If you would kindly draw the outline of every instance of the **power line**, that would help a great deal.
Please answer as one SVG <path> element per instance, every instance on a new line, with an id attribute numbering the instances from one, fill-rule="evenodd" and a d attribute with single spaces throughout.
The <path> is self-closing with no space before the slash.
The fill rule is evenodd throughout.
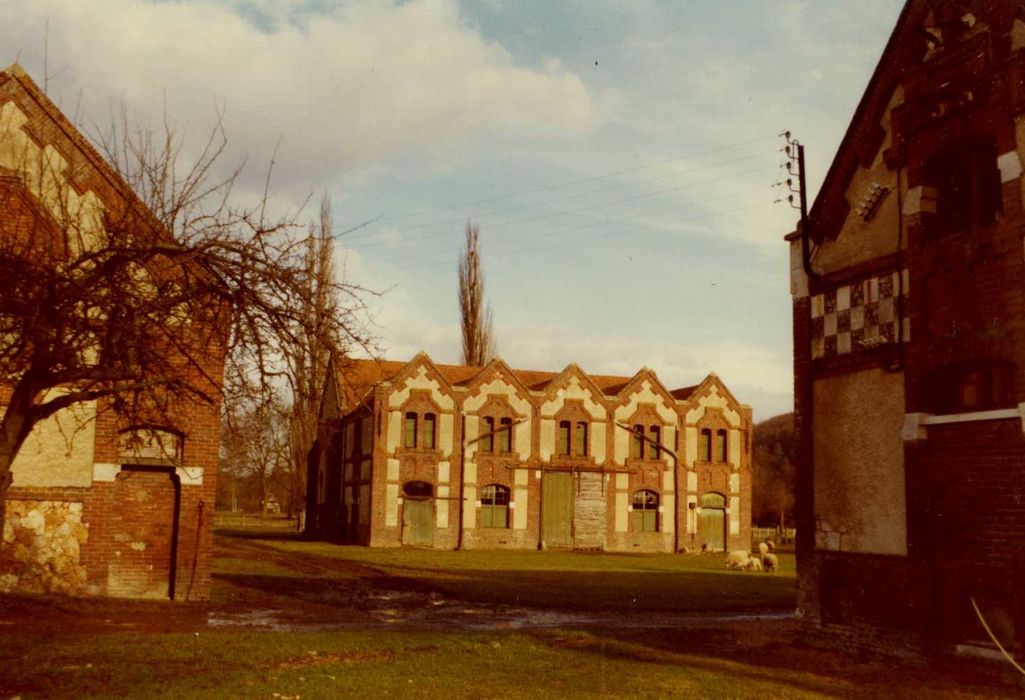
<path id="1" fill-rule="evenodd" d="M 777 149 L 772 149 L 715 163 L 662 174 L 653 177 L 629 181 L 599 189 L 580 192 L 550 199 L 539 202 L 519 204 L 515 206 L 478 214 L 471 218 L 483 221 L 486 217 L 500 215 L 533 207 L 539 207 L 568 200 L 595 195 L 691 173 L 704 171 L 718 167 L 744 161 L 748 161 L 768 155 L 777 153 Z M 465 217 L 462 218 L 439 220 L 414 224 L 403 228 L 404 231 L 411 231 L 439 226 L 454 227 L 461 226 L 465 221 Z M 374 221 L 381 222 L 386 221 L 387 217 L 380 217 Z M 366 230 L 363 232 L 371 234 L 376 232 Z"/>
<path id="2" fill-rule="evenodd" d="M 513 238 L 500 240 L 489 244 L 487 250 L 492 250 L 496 248 L 505 253 L 521 252 L 535 249 L 530 247 L 511 249 L 504 248 L 508 244 L 549 235 L 549 231 L 542 231 Z M 628 224 L 631 220 L 627 218 L 607 218 L 597 222 L 591 222 L 567 228 L 561 229 L 558 235 L 560 239 L 565 239 L 567 233 L 619 223 Z M 412 260 L 424 261 L 449 260 L 454 250 L 424 255 L 407 255 L 389 259 L 392 264 Z M 761 202 L 744 207 L 734 207 L 711 211 L 699 216 L 678 220 L 679 223 L 701 220 L 720 214 L 741 211 L 763 205 Z M 762 187 L 732 191 L 703 201 L 707 202 L 730 198 L 739 195 L 765 189 Z M 699 209 L 693 202 L 663 208 L 647 214 L 656 215 L 684 209 Z M 538 248 L 552 247 L 543 245 Z M 616 233 L 605 236 L 609 238 Z"/>
<path id="3" fill-rule="evenodd" d="M 734 143 L 681 156 L 663 161 L 621 169 L 591 176 L 508 194 L 465 202 L 435 209 L 428 209 L 419 211 L 380 217 L 379 221 L 389 221 L 408 218 L 449 211 L 499 201 L 521 197 L 546 191 L 551 191 L 593 181 L 666 165 L 768 140 L 779 138 L 775 135 L 771 135 Z"/>
<path id="4" fill-rule="evenodd" d="M 532 216 L 486 224 L 487 230 L 499 229 L 516 224 L 527 223 L 544 219 L 584 212 L 600 207 L 607 207 L 630 202 L 638 201 L 690 189 L 699 186 L 706 186 L 713 183 L 722 182 L 758 172 L 758 168 L 724 174 L 722 177 L 690 182 L 681 185 L 643 193 L 615 200 L 604 201 L 575 208 L 544 213 Z M 443 236 L 453 236 L 455 229 L 431 233 L 427 233 L 417 236 L 402 236 L 401 241 L 405 243 Z M 381 241 L 365 243 L 359 247 L 365 249 L 391 245 L 390 242 Z M 745 156 L 744 160 L 752 159 Z"/>

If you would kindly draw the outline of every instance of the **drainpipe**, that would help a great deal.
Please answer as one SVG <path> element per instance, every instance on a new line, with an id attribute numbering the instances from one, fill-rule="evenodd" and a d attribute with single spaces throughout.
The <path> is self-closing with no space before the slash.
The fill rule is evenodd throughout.
<path id="1" fill-rule="evenodd" d="M 813 270 L 811 263 L 810 240 L 810 230 L 806 188 L 805 166 L 804 145 L 797 143 L 800 212 L 802 247 L 802 260 L 804 271 L 810 281 L 819 281 L 820 275 Z"/>
<path id="2" fill-rule="evenodd" d="M 617 421 L 615 425 L 625 430 L 631 434 L 640 436 L 640 438 L 657 449 L 670 455 L 673 461 L 674 501 L 674 553 L 679 553 L 680 545 L 680 497 L 679 484 L 678 457 L 675 451 L 669 448 L 663 446 L 651 439 L 642 431 L 635 431 L 632 426 Z"/>
<path id="3" fill-rule="evenodd" d="M 459 509 L 458 515 L 457 550 L 463 550 L 463 542 L 465 495 L 465 459 L 466 443 L 465 436 L 466 422 L 465 415 L 461 415 L 460 438 L 460 463 L 459 492 L 457 501 Z"/>
<path id="4" fill-rule="evenodd" d="M 479 435 L 471 440 L 465 440 L 465 429 L 466 425 L 465 414 L 461 418 L 460 473 L 459 516 L 458 520 L 459 526 L 457 538 L 457 550 L 461 550 L 463 546 L 463 510 L 465 506 L 465 491 L 464 487 L 465 471 L 465 453 L 468 446 L 481 440 L 498 434 L 503 428 Z M 522 418 L 510 423 L 508 427 L 510 434 L 510 444 L 512 444 L 512 428 L 525 422 L 530 418 Z"/>

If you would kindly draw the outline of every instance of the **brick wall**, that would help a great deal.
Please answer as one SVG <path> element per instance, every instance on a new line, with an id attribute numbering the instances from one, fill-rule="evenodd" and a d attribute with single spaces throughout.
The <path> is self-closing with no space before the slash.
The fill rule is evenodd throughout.
<path id="1" fill-rule="evenodd" d="M 173 579 L 175 599 L 200 599 L 209 596 L 213 506 L 215 501 L 220 422 L 218 405 L 184 401 L 149 421 L 181 435 L 185 447 L 181 465 L 194 476 L 179 484 L 177 473 L 171 467 L 161 472 L 122 471 L 113 482 L 95 481 L 84 489 L 23 489 L 16 482 L 7 495 L 11 500 L 50 502 L 50 512 L 68 512 L 75 503 L 81 506 L 81 525 L 88 529 L 88 538 L 79 543 L 78 563 L 87 573 L 83 591 L 111 595 L 167 595 Z M 62 176 L 79 197 L 89 193 L 102 203 L 107 222 L 119 223 L 138 204 L 131 192 L 75 128 L 26 76 L 17 70 L 0 73 L 0 106 L 13 105 L 29 119 L 24 127 L 30 143 L 54 149 L 68 164 Z M 191 325 L 179 340 L 184 345 L 200 344 L 205 352 L 192 358 L 200 365 L 185 372 L 187 380 L 216 398 L 223 369 L 223 348 L 218 345 L 219 334 Z M 131 426 L 113 409 L 109 401 L 100 401 L 95 422 L 94 462 L 121 467 L 123 462 L 118 453 L 118 433 Z M 13 196 L 11 186 L 0 187 L 1 205 L 14 208 L 14 218 L 3 217 L 2 235 L 11 235 L 11 220 L 23 231 L 30 213 L 34 224 L 47 219 L 23 199 L 35 183 L 29 183 Z M 9 387 L 0 387 L 0 405 L 9 398 Z M 2 562 L 6 554 L 0 554 L 0 574 L 10 570 Z"/>
<path id="2" fill-rule="evenodd" d="M 1025 568 L 1018 553 L 1025 520 L 1025 436 L 1021 417 L 980 420 L 980 410 L 1015 409 L 1025 401 L 1025 283 L 1023 180 L 1001 170 L 1000 211 L 993 223 L 977 220 L 960 231 L 948 231 L 928 206 L 915 202 L 893 233 L 894 255 L 855 265 L 840 263 L 809 284 L 812 295 L 888 267 L 909 269 L 910 340 L 840 357 L 811 358 L 810 300 L 800 294 L 794 298 L 795 403 L 798 449 L 798 533 L 799 606 L 808 621 L 847 643 L 947 652 L 960 643 L 986 641 L 969 600 L 974 597 L 1009 648 L 1025 649 L 1025 597 L 1019 584 Z M 811 410 L 811 388 L 816 378 L 859 371 L 873 366 L 903 372 L 906 413 L 966 414 L 966 421 L 927 426 L 922 435 L 906 435 L 902 466 L 905 474 L 907 557 L 887 557 L 818 551 L 807 535 L 815 530 L 814 478 L 811 441 L 818 419 Z M 997 155 L 1020 161 L 1025 142 L 1016 122 L 1025 107 L 1019 88 L 1025 57 L 1011 46 L 1011 10 L 998 3 L 976 8 L 974 28 L 945 32 L 944 43 L 925 64 L 916 59 L 902 66 L 884 61 L 866 94 L 878 103 L 879 91 L 903 83 L 904 101 L 883 124 L 890 130 L 890 148 L 876 155 L 907 181 L 898 196 L 920 187 L 937 188 L 926 164 L 948 144 L 967 138 L 992 138 Z M 857 154 L 865 144 L 857 124 L 852 127 L 814 209 L 837 225 L 815 232 L 824 247 L 831 246 L 854 193 L 847 190 Z M 950 368 L 1001 363 L 1010 369 L 991 401 L 951 408 L 938 400 L 937 386 L 950 382 L 950 397 L 969 403 L 959 384 L 941 375 Z M 913 54 L 930 2 L 910 3 L 887 51 L 890 57 Z M 881 112 L 861 113 L 872 105 L 864 101 L 856 118 L 875 125 Z M 861 168 L 874 160 L 861 158 Z"/>

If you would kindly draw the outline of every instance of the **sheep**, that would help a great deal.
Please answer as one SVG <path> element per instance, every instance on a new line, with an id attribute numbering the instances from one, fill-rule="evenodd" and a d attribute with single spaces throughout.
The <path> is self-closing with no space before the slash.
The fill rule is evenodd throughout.
<path id="1" fill-rule="evenodd" d="M 726 569 L 745 569 L 750 559 L 750 555 L 747 551 L 741 550 L 730 551 L 726 560 Z"/>
<path id="2" fill-rule="evenodd" d="M 762 558 L 762 563 L 764 571 L 768 573 L 775 572 L 778 570 L 778 556 L 772 553 L 765 553 Z"/>
<path id="3" fill-rule="evenodd" d="M 769 546 L 767 542 L 763 541 L 764 542 L 759 543 L 759 552 L 761 556 L 765 556 L 770 550 Z"/>
<path id="4" fill-rule="evenodd" d="M 762 560 L 757 557 L 752 556 L 748 562 L 747 570 L 755 572 L 759 572 L 763 571 L 763 567 Z"/>

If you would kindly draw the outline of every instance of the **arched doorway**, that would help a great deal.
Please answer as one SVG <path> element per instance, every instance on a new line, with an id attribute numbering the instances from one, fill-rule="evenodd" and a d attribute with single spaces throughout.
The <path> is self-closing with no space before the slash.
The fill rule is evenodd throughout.
<path id="1" fill-rule="evenodd" d="M 700 530 L 701 541 L 708 551 L 725 551 L 726 545 L 726 499 L 722 494 L 711 492 L 705 494 L 701 497 Z"/>
<path id="2" fill-rule="evenodd" d="M 402 545 L 432 547 L 434 542 L 434 490 L 432 484 L 422 481 L 413 481 L 404 483 L 403 490 L 403 506 Z"/>

